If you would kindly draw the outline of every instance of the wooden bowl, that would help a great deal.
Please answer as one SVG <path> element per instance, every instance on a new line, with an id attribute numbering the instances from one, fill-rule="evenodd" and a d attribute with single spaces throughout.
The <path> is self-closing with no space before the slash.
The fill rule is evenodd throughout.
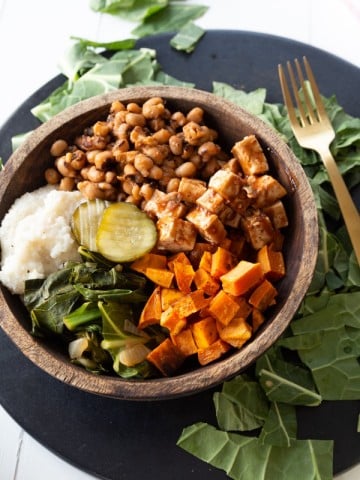
<path id="1" fill-rule="evenodd" d="M 69 108 L 35 130 L 10 158 L 1 174 L 0 199 L 0 219 L 2 219 L 16 198 L 44 184 L 44 170 L 54 162 L 49 153 L 50 146 L 58 138 L 71 139 L 86 127 L 105 117 L 113 100 L 142 102 L 152 96 L 160 96 L 167 100 L 170 110 L 188 111 L 195 106 L 201 106 L 205 111 L 207 123 L 219 131 L 219 143 L 228 148 L 245 135 L 255 134 L 263 147 L 273 171 L 289 193 L 286 199 L 286 207 L 290 223 L 286 233 L 284 254 L 288 272 L 278 285 L 278 304 L 273 308 L 270 318 L 257 332 L 249 343 L 222 360 L 173 377 L 143 380 L 126 380 L 116 376 L 92 374 L 69 361 L 67 352 L 56 349 L 47 341 L 31 336 L 29 317 L 19 297 L 11 294 L 5 287 L 1 286 L 0 303 L 1 313 L 0 326 L 20 350 L 34 363 L 49 374 L 74 387 L 96 394 L 130 400 L 157 400 L 192 394 L 214 386 L 234 376 L 248 367 L 280 337 L 294 316 L 309 286 L 314 270 L 318 247 L 317 213 L 312 192 L 304 172 L 295 156 L 274 131 L 262 121 L 241 109 L 207 92 L 184 87 L 136 87 L 124 89 L 89 99 Z"/>

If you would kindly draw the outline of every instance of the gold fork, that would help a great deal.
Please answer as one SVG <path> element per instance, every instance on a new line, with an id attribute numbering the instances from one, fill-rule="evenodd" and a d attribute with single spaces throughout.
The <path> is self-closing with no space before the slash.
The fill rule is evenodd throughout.
<path id="1" fill-rule="evenodd" d="M 308 60 L 303 56 L 304 66 L 312 92 L 313 102 L 310 96 L 300 63 L 296 58 L 294 62 L 298 80 L 302 89 L 304 99 L 302 103 L 298 91 L 299 89 L 291 63 L 287 61 L 287 69 L 298 110 L 298 116 L 295 109 L 282 65 L 278 66 L 281 87 L 290 122 L 295 136 L 299 144 L 304 148 L 315 150 L 320 156 L 325 166 L 339 205 L 358 263 L 360 264 L 360 219 L 359 214 L 330 150 L 330 145 L 335 136 L 335 132 L 327 114 Z"/>

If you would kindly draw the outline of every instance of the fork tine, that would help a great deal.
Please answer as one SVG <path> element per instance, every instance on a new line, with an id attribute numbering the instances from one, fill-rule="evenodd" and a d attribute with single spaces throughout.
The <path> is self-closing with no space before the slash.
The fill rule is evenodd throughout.
<path id="1" fill-rule="evenodd" d="M 305 80 L 303 74 L 301 66 L 297 58 L 294 61 L 296 68 L 300 84 L 301 85 L 305 103 L 308 115 L 309 122 L 313 124 L 314 123 L 318 121 L 318 119 L 315 113 Z"/>
<path id="2" fill-rule="evenodd" d="M 320 120 L 327 120 L 328 118 L 321 96 L 311 68 L 310 64 L 305 56 L 303 58 L 303 62 L 305 67 L 306 73 L 310 83 L 314 98 L 315 103 Z"/>
<path id="3" fill-rule="evenodd" d="M 297 84 L 294 72 L 291 64 L 288 60 L 287 65 L 287 67 L 292 87 L 294 96 L 296 100 L 297 105 L 301 121 L 302 126 L 306 126 L 307 122 L 308 124 L 308 119 L 301 100 L 298 92 L 299 88 Z M 300 73 L 299 77 L 300 81 L 303 81 L 302 74 L 301 70 Z M 299 75 L 299 70 L 298 73 Z"/>
<path id="4" fill-rule="evenodd" d="M 285 75 L 284 70 L 281 64 L 278 65 L 278 70 L 281 88 L 285 104 L 288 111 L 288 114 L 290 121 L 293 125 L 297 125 L 299 123 L 296 114 L 294 106 L 288 86 Z"/>

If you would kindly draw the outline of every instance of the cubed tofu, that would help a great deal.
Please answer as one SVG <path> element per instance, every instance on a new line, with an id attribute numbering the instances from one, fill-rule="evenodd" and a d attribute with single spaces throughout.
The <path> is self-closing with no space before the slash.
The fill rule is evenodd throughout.
<path id="1" fill-rule="evenodd" d="M 274 204 L 278 200 L 283 197 L 287 194 L 286 189 L 273 177 L 269 175 L 261 175 L 261 176 L 248 179 L 253 194 L 255 198 L 255 204 L 258 208 L 262 208 Z"/>
<path id="2" fill-rule="evenodd" d="M 228 170 L 219 169 L 210 179 L 208 185 L 211 188 L 221 195 L 226 200 L 230 201 L 238 196 L 243 185 L 243 181 L 240 176 L 235 174 Z"/>
<path id="3" fill-rule="evenodd" d="M 210 212 L 215 214 L 219 214 L 224 208 L 225 204 L 224 199 L 221 195 L 211 188 L 209 188 L 195 201 L 199 206 Z"/>
<path id="4" fill-rule="evenodd" d="M 186 217 L 186 219 L 194 225 L 202 237 L 209 242 L 217 245 L 221 243 L 226 237 L 226 231 L 223 224 L 219 219 L 217 215 L 211 213 L 205 210 L 200 207 L 196 207 L 190 211 Z"/>
<path id="5" fill-rule="evenodd" d="M 157 221 L 158 237 L 158 241 L 157 246 L 159 250 L 167 250 L 171 252 L 187 251 L 191 251 L 194 247 L 197 235 L 197 231 L 194 225 L 190 222 L 180 219 L 168 217 L 164 217 Z"/>
<path id="6" fill-rule="evenodd" d="M 155 217 L 159 219 L 164 217 L 181 218 L 184 216 L 187 210 L 186 206 L 181 202 L 181 195 L 177 192 L 165 193 L 159 190 L 155 190 L 151 198 L 146 203 L 144 207 L 144 211 L 153 218 Z"/>
<path id="7" fill-rule="evenodd" d="M 280 229 L 285 227 L 288 226 L 288 219 L 285 208 L 281 200 L 278 200 L 278 201 L 271 205 L 263 209 L 264 211 L 269 217 L 273 224 L 273 225 L 276 229 Z"/>
<path id="8" fill-rule="evenodd" d="M 260 211 L 257 211 L 250 215 L 249 215 L 242 219 L 242 227 L 247 238 L 250 243 L 255 250 L 258 250 L 264 246 L 272 242 L 275 236 L 275 232 L 272 223 L 267 215 Z"/>
<path id="9" fill-rule="evenodd" d="M 244 215 L 247 209 L 251 203 L 252 202 L 251 198 L 248 197 L 246 190 L 242 188 L 239 193 L 237 197 L 233 198 L 229 203 L 229 206 L 236 212 L 241 215 Z"/>
<path id="10" fill-rule="evenodd" d="M 198 198 L 206 191 L 206 182 L 196 179 L 187 178 L 183 177 L 180 181 L 178 192 L 181 196 L 184 201 L 190 203 L 195 203 Z"/>
<path id="11" fill-rule="evenodd" d="M 254 134 L 244 137 L 244 139 L 236 143 L 232 149 L 232 153 L 239 162 L 243 171 L 245 175 L 258 175 L 267 172 L 269 168 L 268 163 L 261 146 L 258 141 Z"/>
<path id="12" fill-rule="evenodd" d="M 222 223 L 227 226 L 235 228 L 238 228 L 240 224 L 241 220 L 241 215 L 230 207 L 230 206 L 226 205 L 225 206 L 219 214 L 219 218 Z"/>

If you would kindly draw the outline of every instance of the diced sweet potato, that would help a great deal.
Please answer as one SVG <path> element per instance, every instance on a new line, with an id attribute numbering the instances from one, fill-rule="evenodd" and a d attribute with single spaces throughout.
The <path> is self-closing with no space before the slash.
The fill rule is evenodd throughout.
<path id="1" fill-rule="evenodd" d="M 195 273 L 194 282 L 198 290 L 202 290 L 208 295 L 213 296 L 217 293 L 220 287 L 220 283 L 209 274 L 205 269 L 199 268 Z"/>
<path id="2" fill-rule="evenodd" d="M 233 268 L 234 264 L 234 260 L 233 256 L 230 251 L 226 250 L 226 249 L 219 246 L 216 251 L 212 255 L 211 268 L 210 272 L 211 276 L 218 279 L 227 272 Z"/>
<path id="3" fill-rule="evenodd" d="M 131 265 L 131 269 L 141 273 L 145 274 L 147 268 L 152 268 L 161 269 L 166 268 L 167 260 L 166 255 L 160 255 L 152 253 L 147 253 L 139 259 L 134 261 Z"/>
<path id="4" fill-rule="evenodd" d="M 252 330 L 250 326 L 245 319 L 240 317 L 235 317 L 226 327 L 225 325 L 222 329 L 220 325 L 218 328 L 220 338 L 234 347 L 239 348 L 251 338 L 252 334 Z"/>
<path id="5" fill-rule="evenodd" d="M 147 356 L 147 360 L 151 363 L 165 376 L 169 376 L 176 372 L 181 366 L 186 358 L 183 354 L 173 343 L 168 337 L 159 345 L 150 352 Z"/>
<path id="6" fill-rule="evenodd" d="M 261 311 L 265 311 L 269 306 L 275 303 L 275 299 L 277 295 L 277 290 L 269 281 L 265 279 L 252 293 L 249 299 L 249 303 L 254 307 Z"/>
<path id="7" fill-rule="evenodd" d="M 161 314 L 160 321 L 160 325 L 167 328 L 171 333 L 175 335 L 179 333 L 185 327 L 187 323 L 186 318 L 180 316 L 178 312 L 174 310 L 172 306 L 171 306 Z"/>
<path id="8" fill-rule="evenodd" d="M 159 323 L 162 311 L 161 304 L 161 290 L 159 286 L 154 289 L 154 290 L 148 299 L 141 313 L 138 326 L 141 329 L 145 328 L 150 325 Z"/>
<path id="9" fill-rule="evenodd" d="M 210 273 L 211 270 L 212 254 L 210 251 L 204 251 L 199 263 L 199 269 L 202 269 Z"/>
<path id="10" fill-rule="evenodd" d="M 179 252 L 169 258 L 167 264 L 168 267 L 170 271 L 174 272 L 174 263 L 176 262 L 188 265 L 191 265 L 191 263 L 189 259 L 185 253 L 183 252 Z"/>
<path id="11" fill-rule="evenodd" d="M 197 312 L 208 305 L 209 300 L 204 297 L 204 291 L 198 290 L 190 293 L 184 296 L 174 303 L 172 307 L 178 314 L 181 318 L 182 317 L 186 318 L 193 314 Z"/>
<path id="12" fill-rule="evenodd" d="M 254 308 L 252 312 L 252 327 L 254 334 L 264 322 L 265 321 L 265 317 L 263 313 L 259 310 L 255 308 Z"/>
<path id="13" fill-rule="evenodd" d="M 263 152 L 262 148 L 254 134 L 245 137 L 240 141 L 236 143 L 232 149 L 232 153 L 238 160 L 244 173 L 247 175 L 257 175 L 265 173 L 269 169 L 267 160 Z"/>
<path id="14" fill-rule="evenodd" d="M 184 293 L 179 290 L 175 288 L 161 288 L 161 294 L 160 292 L 161 302 L 161 307 L 162 311 L 164 311 L 172 305 L 178 300 L 185 295 Z"/>
<path id="15" fill-rule="evenodd" d="M 228 293 L 235 296 L 239 296 L 244 294 L 261 282 L 263 275 L 262 269 L 260 263 L 254 263 L 243 260 L 241 260 L 235 267 L 220 278 L 224 292 Z"/>
<path id="16" fill-rule="evenodd" d="M 228 294 L 223 290 L 220 290 L 216 295 L 211 301 L 207 311 L 212 316 L 223 324 L 226 325 L 237 315 L 240 307 L 236 300 L 232 296 Z"/>
<path id="17" fill-rule="evenodd" d="M 181 352 L 185 356 L 187 357 L 196 353 L 198 349 L 195 343 L 192 332 L 190 328 L 184 328 L 181 332 L 176 335 L 171 335 L 171 340 Z"/>
<path id="18" fill-rule="evenodd" d="M 145 274 L 147 278 L 154 282 L 154 283 L 163 287 L 168 288 L 170 287 L 174 278 L 174 273 L 173 273 L 166 269 L 150 268 L 146 268 Z"/>
<path id="19" fill-rule="evenodd" d="M 181 292 L 190 293 L 191 289 L 191 286 L 195 276 L 194 270 L 191 264 L 186 264 L 179 262 L 174 261 L 174 270 L 175 278 L 178 288 Z"/>
<path id="20" fill-rule="evenodd" d="M 249 316 L 253 309 L 249 304 L 245 297 L 241 296 L 236 296 L 238 297 L 232 297 L 237 303 L 239 305 L 239 309 L 236 316 L 241 317 L 246 319 Z"/>
<path id="21" fill-rule="evenodd" d="M 197 321 L 192 324 L 191 327 L 192 332 L 195 343 L 198 349 L 203 349 L 207 347 L 216 341 L 219 337 L 215 319 L 212 317 L 207 317 Z"/>
<path id="22" fill-rule="evenodd" d="M 285 276 L 285 265 L 283 255 L 281 251 L 276 251 L 267 245 L 266 245 L 257 252 L 257 259 L 260 264 L 264 274 L 266 278 L 271 281 L 275 281 L 280 279 Z"/>
<path id="23" fill-rule="evenodd" d="M 203 366 L 208 364 L 216 360 L 230 350 L 231 346 L 223 340 L 219 339 L 213 343 L 206 348 L 202 349 L 198 351 L 198 357 L 199 363 Z"/>
<path id="24" fill-rule="evenodd" d="M 200 266 L 199 265 L 200 261 L 204 252 L 206 251 L 211 252 L 215 251 L 216 247 L 217 246 L 208 243 L 202 242 L 196 242 L 194 249 L 187 253 L 189 259 L 195 270 L 196 269 Z"/>

